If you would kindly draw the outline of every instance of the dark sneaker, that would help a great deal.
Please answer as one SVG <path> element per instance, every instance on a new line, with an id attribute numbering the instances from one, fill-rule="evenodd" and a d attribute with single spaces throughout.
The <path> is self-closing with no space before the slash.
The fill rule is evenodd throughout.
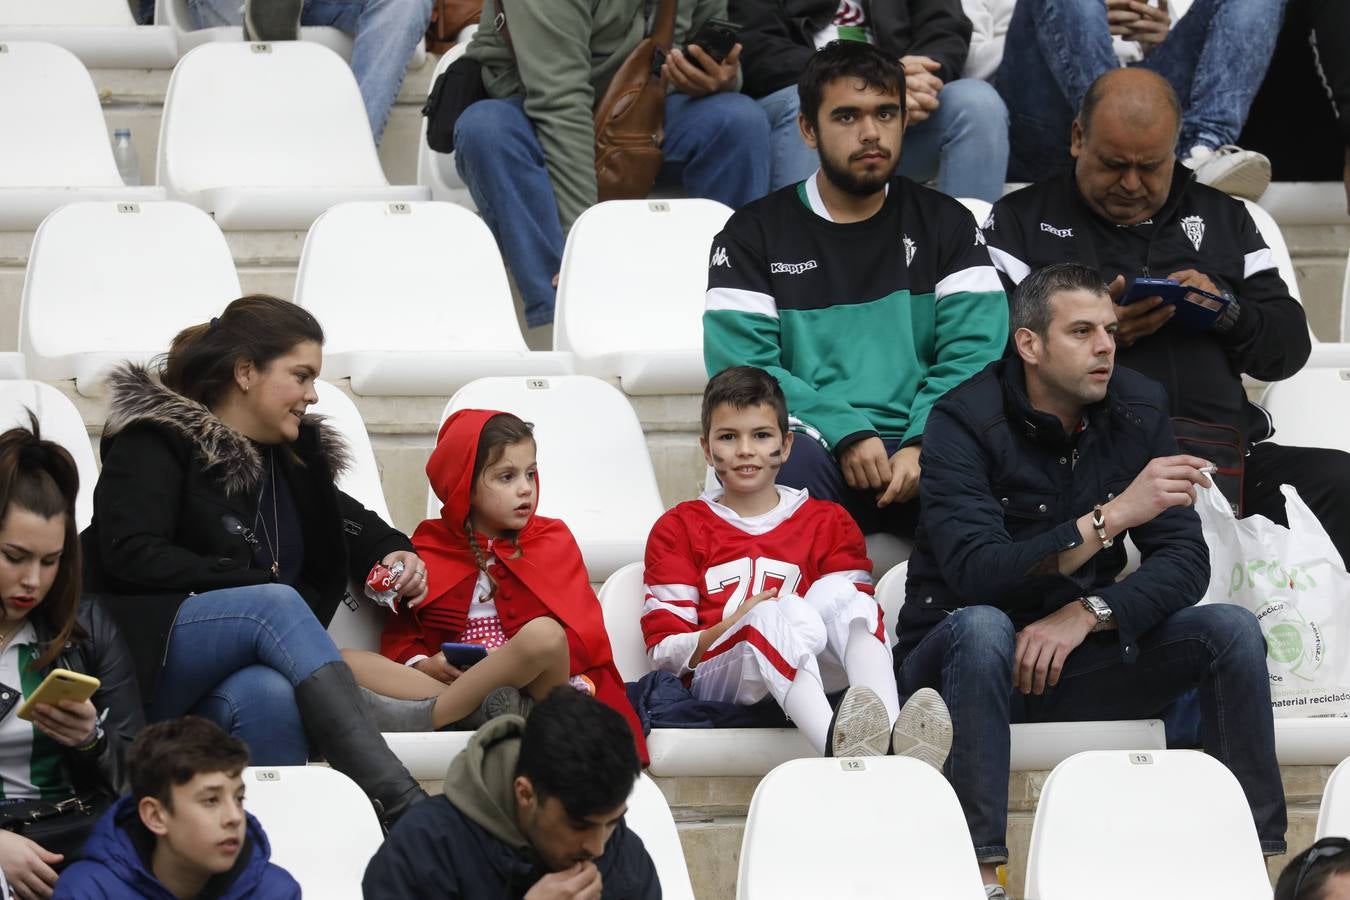
<path id="1" fill-rule="evenodd" d="M 246 41 L 257 42 L 292 41 L 299 39 L 303 0 L 244 0 L 244 33 Z"/>
<path id="2" fill-rule="evenodd" d="M 834 712 L 827 736 L 826 755 L 833 757 L 885 756 L 890 742 L 890 729 L 889 718 L 885 705 L 879 696 L 869 688 L 862 686 L 854 686 L 847 689 Z"/>
<path id="3" fill-rule="evenodd" d="M 493 690 L 484 700 L 481 708 L 486 721 L 504 715 L 516 715 L 527 718 L 534 704 L 532 698 L 511 686 L 504 686 Z"/>
<path id="4" fill-rule="evenodd" d="M 941 771 L 952 744 L 952 725 L 950 715 L 940 694 L 931 688 L 922 688 L 911 696 L 900 711 L 891 734 L 891 752 L 895 755 L 918 759 Z"/>

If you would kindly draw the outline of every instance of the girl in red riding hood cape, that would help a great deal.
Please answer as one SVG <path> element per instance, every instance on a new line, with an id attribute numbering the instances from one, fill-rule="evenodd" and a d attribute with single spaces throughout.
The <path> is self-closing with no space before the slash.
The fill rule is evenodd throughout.
<path id="1" fill-rule="evenodd" d="M 648 760 L 641 730 L 614 663 L 600 607 L 573 535 L 560 520 L 535 515 L 540 492 L 531 427 L 512 414 L 488 410 L 458 410 L 444 422 L 426 469 L 433 490 L 443 504 L 440 518 L 425 520 L 411 537 L 427 568 L 429 589 L 424 600 L 387 618 L 380 652 L 442 682 L 436 717 L 438 726 L 466 716 L 494 689 L 508 684 L 539 700 L 555 686 L 569 682 L 619 711 L 629 723 L 644 765 Z M 440 652 L 445 642 L 475 643 L 490 648 L 486 658 L 463 671 L 450 665 Z"/>

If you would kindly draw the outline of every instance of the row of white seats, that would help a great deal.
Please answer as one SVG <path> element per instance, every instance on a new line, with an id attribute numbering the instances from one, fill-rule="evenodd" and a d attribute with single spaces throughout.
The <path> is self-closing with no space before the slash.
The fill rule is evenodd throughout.
<path id="1" fill-rule="evenodd" d="M 569 235 L 559 283 L 554 351 L 529 352 L 520 330 L 505 269 L 491 233 L 478 216 L 450 202 L 352 201 L 332 206 L 310 227 L 300 259 L 294 300 L 314 313 L 326 331 L 325 374 L 331 379 L 349 378 L 357 394 L 446 396 L 475 378 L 494 375 L 549 375 L 579 372 L 617 380 L 629 394 L 700 393 L 706 380 L 702 354 L 702 308 L 708 246 L 731 212 L 712 200 L 620 201 L 598 205 L 585 213 Z M 68 203 L 46 217 L 35 233 L 24 281 L 19 328 L 19 356 L 9 356 L 8 374 L 55 382 L 73 378 L 81 394 L 97 395 L 110 359 L 146 359 L 162 351 L 179 329 L 217 314 L 241 289 L 229 247 L 217 223 L 194 206 L 174 201 L 133 203 L 105 200 Z M 615 252 L 617 234 L 631 240 L 631 249 Z M 71 328 L 78 322 L 99 323 L 93 328 Z"/>
<path id="2" fill-rule="evenodd" d="M 1056 765 L 1040 791 L 1026 863 L 1025 896 L 1030 900 L 1059 900 L 1217 896 L 1266 900 L 1272 895 L 1259 842 L 1241 786 L 1225 766 L 1194 751 L 1110 751 L 1077 752 Z M 943 900 L 977 900 L 984 896 L 970 837 L 958 799 L 941 773 L 913 759 L 887 758 L 799 759 L 774 767 L 757 786 L 748 811 L 739 860 L 736 896 L 743 899 L 847 896 L 861 900 L 901 896 Z M 348 777 L 322 766 L 249 768 L 245 773 L 246 806 L 268 833 L 274 862 L 291 872 L 307 895 L 343 900 L 358 897 L 365 867 L 383 840 L 368 800 Z M 673 814 L 659 787 L 643 774 L 629 797 L 626 821 L 651 853 L 665 897 L 684 900 L 694 895 Z M 1350 762 L 1342 762 L 1330 777 L 1320 808 L 1316 836 L 1345 835 L 1350 825 Z M 847 847 L 822 846 L 820 828 L 802 828 L 802 822 L 849 823 Z M 441 778 L 452 752 L 442 755 L 435 778 Z"/>
<path id="3" fill-rule="evenodd" d="M 335 52 L 315 42 L 247 43 L 207 42 L 188 52 L 174 68 L 164 102 L 156 164 L 156 186 L 126 188 L 115 166 L 94 84 L 87 70 L 69 51 L 47 43 L 15 41 L 0 44 L 0 121 L 8 138 L 0 140 L 0 229 L 30 228 L 56 206 L 78 199 L 179 199 L 204 209 L 226 229 L 304 229 L 328 207 L 343 200 L 372 199 L 406 201 L 430 199 L 430 190 L 420 186 L 390 186 L 381 167 L 360 92 L 349 66 Z"/>
<path id="4" fill-rule="evenodd" d="M 1057 765 L 1041 789 L 1028 850 L 1023 896 L 1030 900 L 1134 900 L 1141 897 L 1269 900 L 1272 891 L 1256 830 L 1242 788 L 1226 766 L 1195 751 L 1095 751 L 1077 754 Z M 736 896 L 741 900 L 819 897 L 880 898 L 921 897 L 927 900 L 979 900 L 985 896 L 968 830 L 956 795 L 941 774 L 914 759 L 893 758 L 798 760 L 775 769 L 759 784 L 751 803 L 742 845 Z M 847 822 L 847 839 L 835 845 L 821 842 L 821 828 Z"/>
<path id="5" fill-rule="evenodd" d="M 705 382 L 701 321 L 707 248 L 732 211 L 710 200 L 684 199 L 601 203 L 584 213 L 567 238 L 558 292 L 553 351 L 529 352 L 517 324 L 506 272 L 492 236 L 479 218 L 451 202 L 342 202 L 321 215 L 307 233 L 296 282 L 296 302 L 313 311 L 327 331 L 326 372 L 330 378 L 349 378 L 355 394 L 446 396 L 477 376 L 583 373 L 616 380 L 629 395 L 698 393 Z M 108 358 L 144 358 L 159 352 L 178 329 L 213 314 L 241 290 L 228 246 L 216 223 L 194 207 L 171 201 L 132 203 L 89 201 L 68 204 L 47 217 L 35 233 L 25 278 L 20 326 L 20 358 L 11 358 L 10 375 L 26 372 L 41 380 L 75 379 L 81 393 L 95 394 Z M 1350 366 L 1346 344 L 1316 344 L 1313 366 Z M 1276 225 L 1254 206 L 1282 268 L 1293 268 Z M 105 323 L 94 333 L 69 328 L 69 322 L 96 320 Z M 966 200 L 977 215 L 988 205 Z"/>
<path id="6" fill-rule="evenodd" d="M 186 0 L 156 0 L 153 26 L 137 25 L 127 0 L 61 0 L 57 2 L 34 2 L 30 0 L 0 0 L 0 41 L 40 41 L 55 44 L 72 52 L 89 68 L 171 68 L 183 54 L 205 42 L 240 42 L 244 40 L 242 27 L 224 26 L 194 29 Z M 304 26 L 299 38 L 325 45 L 349 60 L 353 37 L 336 28 Z M 418 68 L 425 62 L 425 45 L 421 44 L 414 53 L 411 64 Z"/>

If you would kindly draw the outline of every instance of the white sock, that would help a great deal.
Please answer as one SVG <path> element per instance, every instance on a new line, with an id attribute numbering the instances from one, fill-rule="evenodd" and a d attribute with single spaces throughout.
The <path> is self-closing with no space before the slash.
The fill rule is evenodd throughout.
<path id="1" fill-rule="evenodd" d="M 849 685 L 860 685 L 872 689 L 881 699 L 886 708 L 890 722 L 894 724 L 900 708 L 891 652 L 887 646 L 868 630 L 864 619 L 854 619 L 850 624 L 848 642 L 845 649 L 843 662 Z"/>
<path id="2" fill-rule="evenodd" d="M 784 711 L 821 756 L 825 755 L 829 727 L 833 714 L 818 676 L 807 669 L 799 668 L 797 675 L 782 701 Z"/>

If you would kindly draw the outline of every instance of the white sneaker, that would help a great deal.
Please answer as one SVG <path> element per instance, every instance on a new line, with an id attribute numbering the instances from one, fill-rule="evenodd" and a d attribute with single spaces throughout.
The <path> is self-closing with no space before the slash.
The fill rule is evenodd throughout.
<path id="1" fill-rule="evenodd" d="M 952 744 L 952 725 L 950 715 L 939 693 L 931 688 L 922 688 L 911 696 L 900 711 L 891 734 L 891 751 L 894 755 L 911 757 L 926 763 L 941 771 Z"/>
<path id="2" fill-rule="evenodd" d="M 891 728 L 887 709 L 879 696 L 869 688 L 862 686 L 852 686 L 846 690 L 834 713 L 827 736 L 827 755 L 833 757 L 881 756 L 886 754 L 891 737 Z"/>
<path id="3" fill-rule="evenodd" d="M 1254 151 L 1244 150 L 1234 145 L 1224 145 L 1216 149 L 1196 144 L 1182 162 L 1196 173 L 1196 180 L 1233 196 L 1256 201 L 1261 197 L 1271 182 L 1271 166 L 1268 157 Z"/>
<path id="4" fill-rule="evenodd" d="M 1008 900 L 1008 896 L 1005 889 L 1001 885 L 995 884 L 989 884 L 984 886 L 986 900 Z"/>

